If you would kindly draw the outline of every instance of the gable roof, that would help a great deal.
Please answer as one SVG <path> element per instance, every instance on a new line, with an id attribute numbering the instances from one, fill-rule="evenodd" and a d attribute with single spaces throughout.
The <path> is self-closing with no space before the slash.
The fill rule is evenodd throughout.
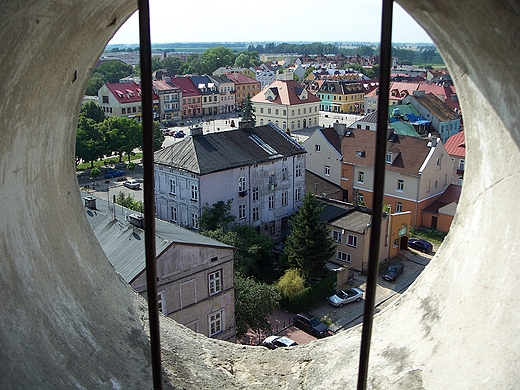
<path id="1" fill-rule="evenodd" d="M 387 141 L 387 145 L 386 150 L 397 156 L 392 164 L 386 164 L 386 170 L 394 172 L 414 176 L 419 176 L 420 169 L 427 158 L 430 151 L 428 144 L 429 140 L 420 138 L 394 134 L 389 137 L 393 141 Z M 376 138 L 377 131 L 352 129 L 350 136 L 342 138 L 342 148 L 343 162 L 361 166 L 373 167 L 374 165 Z M 361 151 L 365 153 L 357 153 Z"/>
<path id="2" fill-rule="evenodd" d="M 247 84 L 260 83 L 260 82 L 245 75 L 241 73 L 225 73 L 224 75 L 230 80 L 236 84 Z"/>
<path id="3" fill-rule="evenodd" d="M 213 80 L 211 80 L 208 76 L 204 75 L 202 76 L 188 76 L 188 77 L 197 88 L 202 95 L 210 95 L 214 94 L 219 93 Z"/>
<path id="4" fill-rule="evenodd" d="M 198 89 L 188 77 L 175 77 L 171 79 L 171 82 L 175 85 L 179 87 L 182 93 L 182 98 L 187 97 L 198 96 L 202 95 Z"/>
<path id="5" fill-rule="evenodd" d="M 298 97 L 303 91 L 304 88 L 294 80 L 276 80 L 272 83 L 262 91 L 261 91 L 250 100 L 254 103 L 265 103 L 279 105 L 292 105 L 312 103 L 318 103 L 322 101 L 319 98 L 312 94 L 307 94 L 307 100 L 302 100 Z M 266 89 L 270 89 L 273 93 L 275 97 L 273 100 L 268 100 L 265 95 Z"/>
<path id="6" fill-rule="evenodd" d="M 122 104 L 129 103 L 141 102 L 141 85 L 134 82 L 130 82 L 128 83 L 112 83 L 104 84 L 107 88 L 118 101 L 118 102 Z M 152 100 L 158 100 L 158 96 L 152 91 Z"/>
<path id="7" fill-rule="evenodd" d="M 341 154 L 341 140 L 339 135 L 336 130 L 332 127 L 328 127 L 330 128 L 319 128 L 318 131 L 322 133 L 324 138 L 325 138 L 338 153 Z"/>
<path id="8" fill-rule="evenodd" d="M 458 119 L 458 116 L 445 104 L 443 100 L 440 99 L 434 94 L 430 92 L 423 96 L 414 96 L 414 98 L 433 115 L 438 118 L 442 122 L 444 122 Z"/>
<path id="9" fill-rule="evenodd" d="M 274 125 L 270 123 L 269 124 L 252 128 L 245 128 L 206 134 L 198 136 L 191 136 L 169 146 L 154 153 L 154 159 L 156 164 L 184 170 L 201 175 L 269 161 L 279 158 L 306 153 L 305 149 L 289 136 Z"/>
<path id="10" fill-rule="evenodd" d="M 450 184 L 446 189 L 439 197 L 437 200 L 427 207 L 422 211 L 434 214 L 438 214 L 440 209 L 445 206 L 452 203 L 458 204 L 459 203 L 461 191 L 462 187 L 454 184 Z"/>
<path id="11" fill-rule="evenodd" d="M 461 131 L 448 138 L 445 144 L 445 149 L 449 155 L 461 157 L 465 157 L 465 140 L 464 131 Z"/>
<path id="12" fill-rule="evenodd" d="M 115 209 L 109 210 L 106 200 L 88 194 L 96 200 L 96 211 L 85 207 L 86 216 L 101 246 L 110 262 L 125 281 L 130 283 L 145 270 L 145 255 L 144 230 L 137 227 L 126 221 L 127 216 L 138 213 L 118 205 Z M 172 245 L 190 245 L 225 248 L 233 249 L 233 247 L 195 232 L 161 220 L 155 219 L 156 237 L 156 256 L 158 257 Z"/>

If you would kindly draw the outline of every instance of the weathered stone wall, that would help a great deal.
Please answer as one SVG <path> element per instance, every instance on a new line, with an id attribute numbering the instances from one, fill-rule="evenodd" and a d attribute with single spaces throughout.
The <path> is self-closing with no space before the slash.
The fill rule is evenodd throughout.
<path id="1" fill-rule="evenodd" d="M 85 219 L 74 171 L 75 118 L 94 63 L 113 34 L 135 8 L 135 1 L 47 0 L 4 0 L 0 17 L 0 283 L 0 377 L 3 388 L 115 388 L 134 389 L 151 388 L 145 302 L 114 273 Z M 518 363 L 519 338 L 518 249 L 520 222 L 517 199 L 520 188 L 520 83 L 517 70 L 520 2 L 512 0 L 400 0 L 401 4 L 426 28 L 442 52 L 454 78 L 464 113 L 467 141 L 467 168 L 462 198 L 449 236 L 423 274 L 396 304 L 376 316 L 368 387 L 386 389 L 443 388 L 516 388 L 519 380 Z M 163 361 L 169 387 L 190 389 L 355 388 L 360 337 L 360 327 L 295 349 L 270 351 L 216 341 L 197 335 L 167 319 L 162 320 Z M 177 12 L 192 12 L 191 5 L 177 5 Z"/>

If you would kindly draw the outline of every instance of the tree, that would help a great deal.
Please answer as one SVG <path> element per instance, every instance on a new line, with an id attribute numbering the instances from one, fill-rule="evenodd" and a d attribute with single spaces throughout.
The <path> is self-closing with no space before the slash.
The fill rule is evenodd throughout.
<path id="1" fill-rule="evenodd" d="M 91 77 L 87 86 L 87 88 L 85 92 L 85 95 L 92 96 L 97 96 L 99 90 L 103 85 L 104 83 L 102 74 L 94 73 Z"/>
<path id="2" fill-rule="evenodd" d="M 158 121 L 154 121 L 153 125 L 154 127 L 153 131 L 154 145 L 154 151 L 161 149 L 165 139 L 165 134 L 161 131 L 160 124 Z"/>
<path id="3" fill-rule="evenodd" d="M 261 330 L 270 331 L 269 317 L 277 306 L 281 298 L 275 286 L 260 283 L 249 277 L 243 277 L 236 274 L 234 279 L 235 295 L 236 334 L 238 338 L 244 336 L 247 332 L 250 329 L 256 332 Z"/>
<path id="4" fill-rule="evenodd" d="M 181 67 L 183 61 L 180 58 L 176 57 L 170 57 L 172 56 L 164 58 L 161 62 L 161 67 L 166 69 L 168 71 L 175 74 L 178 74 Z"/>
<path id="5" fill-rule="evenodd" d="M 96 102 L 92 101 L 88 101 L 82 105 L 79 115 L 94 120 L 95 123 L 99 123 L 105 120 L 105 114 L 102 109 Z"/>
<path id="6" fill-rule="evenodd" d="M 93 74 L 101 74 L 104 83 L 117 83 L 122 78 L 132 75 L 133 67 L 118 60 L 109 61 L 103 62 L 94 70 Z"/>
<path id="7" fill-rule="evenodd" d="M 320 220 L 320 215 L 322 207 L 316 197 L 309 192 L 307 192 L 304 197 L 301 206 L 291 219 L 292 224 L 292 228 L 286 240 L 286 244 L 284 252 L 287 257 L 289 264 L 300 269 L 303 277 L 307 280 L 313 277 L 318 277 L 324 275 L 326 262 L 330 259 L 335 252 L 335 246 L 331 237 L 330 230 L 325 223 Z"/>
<path id="8" fill-rule="evenodd" d="M 203 208 L 200 219 L 200 230 L 203 231 L 209 230 L 212 231 L 220 229 L 224 232 L 228 232 L 232 224 L 236 218 L 230 212 L 233 200 L 229 198 L 226 202 L 222 201 L 217 202 L 212 205 L 206 204 Z"/>
<path id="9" fill-rule="evenodd" d="M 78 121 L 78 125 L 76 137 L 76 162 L 78 163 L 81 161 L 90 162 L 92 167 L 95 160 L 103 157 L 106 153 L 106 145 L 101 124 L 97 124 L 93 119 L 80 115 Z"/>
<path id="10" fill-rule="evenodd" d="M 233 65 L 236 57 L 236 53 L 232 50 L 223 46 L 220 46 L 208 49 L 203 52 L 200 59 L 201 61 L 201 70 L 199 74 L 211 74 L 220 67 Z"/>
<path id="11" fill-rule="evenodd" d="M 133 162 L 129 162 L 127 166 L 127 169 L 132 172 L 132 178 L 134 174 L 135 173 L 133 173 L 135 169 L 135 163 Z"/>
<path id="12" fill-rule="evenodd" d="M 298 296 L 302 294 L 305 289 L 305 280 L 302 276 L 300 270 L 293 268 L 291 268 L 286 271 L 282 277 L 278 280 L 277 285 L 278 290 L 282 296 L 289 299 L 293 299 Z"/>
<path id="13" fill-rule="evenodd" d="M 314 71 L 315 69 L 315 67 L 311 66 L 309 66 L 305 71 L 304 75 L 304 79 L 306 79 L 308 75 Z"/>
<path id="14" fill-rule="evenodd" d="M 252 127 L 254 127 L 256 123 L 256 119 L 255 110 L 252 103 L 250 94 L 248 92 L 246 100 L 243 102 L 242 109 L 242 121 L 248 121 L 250 122 Z M 233 127 L 235 126 L 230 126 Z"/>
<path id="15" fill-rule="evenodd" d="M 127 153 L 129 162 L 134 149 L 142 144 L 142 131 L 141 124 L 131 118 L 123 117 L 110 117 L 101 124 L 107 140 L 108 151 L 112 153 L 117 153 L 119 156 L 119 161 L 122 161 L 122 154 Z"/>

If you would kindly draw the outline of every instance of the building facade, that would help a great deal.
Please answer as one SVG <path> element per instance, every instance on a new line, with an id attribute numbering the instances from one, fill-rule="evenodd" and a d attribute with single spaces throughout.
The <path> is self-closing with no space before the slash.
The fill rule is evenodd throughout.
<path id="1" fill-rule="evenodd" d="M 159 119 L 168 121 L 173 120 L 177 120 L 181 118 L 181 112 L 182 94 L 180 88 L 171 82 L 169 77 L 166 77 L 162 80 L 153 81 L 153 91 L 157 94 L 159 102 L 158 105 L 158 113 Z"/>
<path id="2" fill-rule="evenodd" d="M 141 88 L 140 83 L 129 82 L 131 83 L 114 83 L 104 84 L 98 91 L 98 103 L 106 116 L 125 117 L 129 117 L 134 118 L 139 121 L 142 115 L 141 92 Z M 154 116 L 158 118 L 159 102 L 159 98 L 156 93 L 153 93 Z"/>
<path id="3" fill-rule="evenodd" d="M 241 73 L 226 73 L 225 76 L 235 84 L 235 100 L 236 106 L 239 110 L 241 108 L 243 103 L 247 98 L 248 96 L 251 98 L 260 92 L 260 82 L 251 77 L 246 76 Z"/>

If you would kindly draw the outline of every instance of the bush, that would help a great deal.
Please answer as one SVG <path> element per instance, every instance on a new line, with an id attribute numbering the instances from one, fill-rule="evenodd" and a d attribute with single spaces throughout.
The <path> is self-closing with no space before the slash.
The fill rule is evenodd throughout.
<path id="1" fill-rule="evenodd" d="M 281 306 L 287 310 L 296 313 L 303 311 L 308 311 L 324 301 L 324 299 L 333 293 L 333 286 L 336 281 L 336 276 L 332 275 L 316 283 L 306 287 L 298 281 L 299 277 L 303 280 L 298 270 L 288 270 L 280 280 L 277 285 L 279 291 L 282 297 L 281 302 Z M 292 282 L 291 277 L 298 279 Z"/>
<path id="2" fill-rule="evenodd" d="M 95 178 L 99 177 L 100 173 L 100 170 L 97 168 L 92 168 L 90 172 L 90 177 Z"/>

